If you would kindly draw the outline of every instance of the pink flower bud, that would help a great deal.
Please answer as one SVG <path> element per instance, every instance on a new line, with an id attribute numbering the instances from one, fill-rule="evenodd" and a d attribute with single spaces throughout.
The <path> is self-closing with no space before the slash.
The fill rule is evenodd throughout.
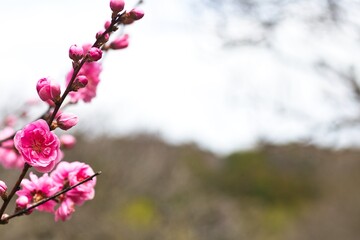
<path id="1" fill-rule="evenodd" d="M 76 79 L 76 80 L 82 89 L 84 87 L 88 84 L 88 80 L 86 76 L 84 75 L 79 75 Z"/>
<path id="2" fill-rule="evenodd" d="M 91 47 L 88 52 L 89 60 L 90 61 L 99 61 L 97 60 L 101 59 L 102 55 L 102 53 L 101 49 L 100 49 L 96 47 Z"/>
<path id="3" fill-rule="evenodd" d="M 111 23 L 110 21 L 106 21 L 104 25 L 105 30 L 106 29 L 110 27 Z"/>
<path id="4" fill-rule="evenodd" d="M 67 149 L 69 149 L 73 148 L 76 143 L 76 138 L 73 136 L 69 134 L 65 134 L 61 136 L 60 139 L 61 146 L 62 146 Z"/>
<path id="5" fill-rule="evenodd" d="M 129 38 L 128 34 L 125 34 L 125 35 L 116 39 L 112 42 L 111 41 L 110 48 L 113 49 L 122 49 L 128 47 L 129 42 L 128 41 L 128 36 Z"/>
<path id="6" fill-rule="evenodd" d="M 7 189 L 7 185 L 5 184 L 6 183 L 0 180 L 0 194 L 1 198 L 3 196 L 5 196 Z"/>
<path id="7" fill-rule="evenodd" d="M 80 76 L 77 76 L 74 82 L 73 81 L 72 91 L 77 91 L 82 88 L 86 87 L 87 83 L 88 85 L 88 80 L 86 76 L 82 75 L 78 75 Z"/>
<path id="8" fill-rule="evenodd" d="M 48 85 L 50 85 L 50 80 L 47 79 L 47 78 L 43 78 L 38 81 L 36 87 L 38 93 L 41 89 L 42 88 Z"/>
<path id="9" fill-rule="evenodd" d="M 24 195 L 22 195 L 18 197 L 16 201 L 16 204 L 17 208 L 22 209 L 26 208 L 29 202 L 29 199 Z"/>
<path id="10" fill-rule="evenodd" d="M 41 100 L 45 101 L 46 103 L 46 101 L 51 100 L 50 87 L 51 86 L 46 86 L 42 88 L 41 88 L 39 92 L 38 93 L 39 96 Z"/>
<path id="11" fill-rule="evenodd" d="M 136 8 L 135 8 L 131 10 L 130 13 L 131 18 L 136 21 L 136 20 L 140 20 L 144 15 L 144 14 L 143 10 Z"/>
<path id="12" fill-rule="evenodd" d="M 110 7 L 112 11 L 116 13 L 120 12 L 124 9 L 125 3 L 123 0 L 111 0 L 110 3 Z"/>
<path id="13" fill-rule="evenodd" d="M 45 101 L 45 102 L 50 100 L 51 101 L 56 102 L 60 97 L 61 92 L 60 85 L 56 83 L 51 83 L 51 81 L 46 78 L 43 78 L 38 81 L 36 88 L 38 92 L 38 94 L 41 100 Z"/>
<path id="14" fill-rule="evenodd" d="M 64 130 L 67 130 L 71 128 L 77 124 L 78 122 L 78 117 L 75 115 L 71 113 L 62 113 L 56 118 L 57 126 Z"/>
<path id="15" fill-rule="evenodd" d="M 84 54 L 83 49 L 82 47 L 78 47 L 77 45 L 72 45 L 69 49 L 69 55 L 70 59 L 75 60 L 73 61 L 78 61 L 82 58 Z"/>

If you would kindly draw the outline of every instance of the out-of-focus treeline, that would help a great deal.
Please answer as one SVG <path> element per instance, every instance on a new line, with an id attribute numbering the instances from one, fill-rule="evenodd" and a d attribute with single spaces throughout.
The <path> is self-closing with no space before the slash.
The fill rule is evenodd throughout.
<path id="1" fill-rule="evenodd" d="M 300 119 L 305 122 L 311 119 L 313 126 L 308 137 L 319 143 L 330 142 L 334 145 L 341 144 L 340 135 L 355 136 L 351 137 L 352 141 L 346 140 L 347 145 L 359 145 L 357 136 L 360 119 L 359 107 L 360 103 L 360 67 L 358 58 L 360 31 L 360 2 L 345 0 L 238 0 L 203 0 L 199 2 L 204 15 L 212 12 L 214 35 L 218 36 L 224 50 L 230 54 L 235 50 L 240 50 L 238 55 L 245 54 L 250 49 L 272 56 L 272 61 L 278 62 L 285 68 L 291 70 L 288 76 L 284 77 L 283 88 L 290 93 L 285 100 L 280 100 L 274 105 L 282 110 L 274 113 L 283 115 L 289 119 Z M 238 71 L 238 69 L 247 68 L 240 65 L 233 71 L 234 81 L 241 82 L 246 72 Z M 319 121 L 319 117 L 310 110 L 314 108 L 329 109 L 331 113 L 321 115 L 326 117 Z M 320 90 L 315 104 L 306 104 L 305 98 L 312 99 L 312 92 L 316 88 Z M 298 79 L 296 85 L 299 91 L 291 92 L 291 80 L 302 74 L 304 79 Z M 289 104 L 294 98 L 304 99 L 304 104 L 295 105 Z M 270 110 L 266 102 L 273 100 L 270 96 L 260 107 Z M 314 89 L 309 88 L 305 81 L 310 79 L 315 79 L 312 85 Z M 276 81 L 271 76 L 263 80 L 264 84 Z M 254 82 L 251 76 L 244 80 L 248 84 Z M 302 89 L 308 89 L 303 98 L 300 93 Z M 256 69 L 260 71 L 263 65 L 259 65 Z M 295 39 L 301 39 L 300 45 Z M 234 87 L 235 95 L 238 88 Z M 272 89 L 268 91 L 277 91 Z"/>
<path id="2" fill-rule="evenodd" d="M 360 192 L 358 188 L 360 181 L 360 173 L 359 150 L 346 150 L 336 151 L 299 144 L 282 145 L 260 144 L 255 150 L 235 152 L 226 156 L 220 157 L 193 144 L 171 145 L 158 138 L 146 135 L 118 138 L 100 137 L 90 140 L 79 136 L 77 147 L 66 153 L 66 161 L 86 161 L 97 171 L 101 170 L 103 174 L 98 177 L 95 199 L 78 208 L 70 221 L 55 223 L 51 214 L 40 212 L 14 219 L 10 224 L 1 227 L 0 231 L 1 239 L 10 240 L 24 239 L 117 239 L 135 240 L 148 239 L 192 240 L 285 239 L 324 239 L 329 240 L 348 239 L 357 239 L 360 234 Z M 0 170 L 3 179 L 15 179 L 16 174 L 11 171 Z"/>

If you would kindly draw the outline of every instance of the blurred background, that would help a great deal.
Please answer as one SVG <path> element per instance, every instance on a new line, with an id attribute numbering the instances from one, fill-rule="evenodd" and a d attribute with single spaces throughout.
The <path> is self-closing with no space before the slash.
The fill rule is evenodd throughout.
<path id="1" fill-rule="evenodd" d="M 78 208 L 70 221 L 56 224 L 50 214 L 36 212 L 29 216 L 18 218 L 0 229 L 1 239 L 139 239 L 206 240 L 259 239 L 357 239 L 360 234 L 359 154 L 360 92 L 359 78 L 360 1 L 340 0 L 166 0 L 145 0 L 141 7 L 145 12 L 145 18 L 124 30 L 131 35 L 128 49 L 106 55 L 97 97 L 89 104 L 81 104 L 71 107 L 71 112 L 78 114 L 81 120 L 73 133 L 79 138 L 76 148 L 65 153 L 65 161 L 85 161 L 95 169 L 104 172 L 98 178 L 95 199 Z M 72 64 L 68 59 L 68 46 L 94 41 L 96 33 L 110 16 L 108 1 L 83 0 L 43 1 L 39 0 L 11 2 L 0 0 L 1 54 L 2 77 L 0 81 L 0 109 L 3 117 L 29 99 L 36 98 L 35 85 L 38 79 L 47 76 L 62 83 Z M 8 182 L 18 174 L 0 169 L 1 178 Z M 128 10 L 137 1 L 126 1 Z M 44 110 L 47 106 L 41 106 L 34 115 Z"/>

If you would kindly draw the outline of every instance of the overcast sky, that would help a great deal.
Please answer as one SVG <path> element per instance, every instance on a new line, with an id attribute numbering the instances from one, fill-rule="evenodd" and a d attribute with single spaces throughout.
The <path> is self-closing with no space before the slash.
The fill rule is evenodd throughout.
<path id="1" fill-rule="evenodd" d="M 142 7 L 145 11 L 145 18 L 124 30 L 130 34 L 130 47 L 124 51 L 112 52 L 106 56 L 97 98 L 89 105 L 81 104 L 70 110 L 80 115 L 79 128 L 93 127 L 113 133 L 125 134 L 144 131 L 157 134 L 175 143 L 193 141 L 204 147 L 220 153 L 227 153 L 236 149 L 250 148 L 261 138 L 282 142 L 306 137 L 318 126 L 322 126 L 337 117 L 339 113 L 352 115 L 356 108 L 337 109 L 334 113 L 334 105 L 325 94 L 342 98 L 345 93 L 332 81 L 324 81 L 314 70 L 312 64 L 326 53 L 332 64 L 347 64 L 352 61 L 360 61 L 358 55 L 351 54 L 359 50 L 348 35 L 342 36 L 335 33 L 329 38 L 329 33 L 314 33 L 309 35 L 309 30 L 295 21 L 289 21 L 276 33 L 275 52 L 263 48 L 245 47 L 224 49 L 220 38 L 215 34 L 216 20 L 213 12 L 203 11 L 190 1 L 178 0 L 148 0 Z M 62 83 L 71 63 L 68 57 L 68 49 L 71 44 L 81 44 L 94 41 L 94 36 L 111 14 L 106 0 L 93 0 L 31 1 L 19 0 L 15 2 L 0 0 L 0 23 L 2 34 L 0 41 L 2 76 L 0 80 L 0 100 L 4 106 L 8 101 L 22 101 L 36 96 L 35 87 L 37 80 L 43 77 L 50 77 Z M 251 28 L 251 23 L 234 19 L 232 23 L 234 30 Z M 348 136 L 335 140 L 337 144 L 349 142 Z M 135 1 L 127 1 L 129 8 Z M 319 136 L 323 139 L 328 140 L 328 136 Z"/>

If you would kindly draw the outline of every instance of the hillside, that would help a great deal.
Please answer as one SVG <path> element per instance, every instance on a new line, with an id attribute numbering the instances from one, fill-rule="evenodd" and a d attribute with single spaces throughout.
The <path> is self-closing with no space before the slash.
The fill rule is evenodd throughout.
<path id="1" fill-rule="evenodd" d="M 298 240 L 303 239 L 357 239 L 360 234 L 360 192 L 358 188 L 360 181 L 360 150 L 346 150 L 338 151 L 297 144 L 279 146 L 268 144 L 263 144 L 253 151 L 237 152 L 225 157 L 219 157 L 192 144 L 178 145 L 170 145 L 155 137 L 143 135 L 120 138 L 101 137 L 89 140 L 80 137 L 78 144 L 72 151 L 66 152 L 66 161 L 87 161 L 96 171 L 101 170 L 103 174 L 98 177 L 95 199 L 78 208 L 70 221 L 54 223 L 52 215 L 36 211 L 32 215 L 15 219 L 0 229 L 1 239 L 98 239 L 125 239 L 129 240 L 156 239 L 187 240 L 288 239 Z M 1 170 L 1 175 L 6 179 L 11 179 L 13 174 Z"/>

